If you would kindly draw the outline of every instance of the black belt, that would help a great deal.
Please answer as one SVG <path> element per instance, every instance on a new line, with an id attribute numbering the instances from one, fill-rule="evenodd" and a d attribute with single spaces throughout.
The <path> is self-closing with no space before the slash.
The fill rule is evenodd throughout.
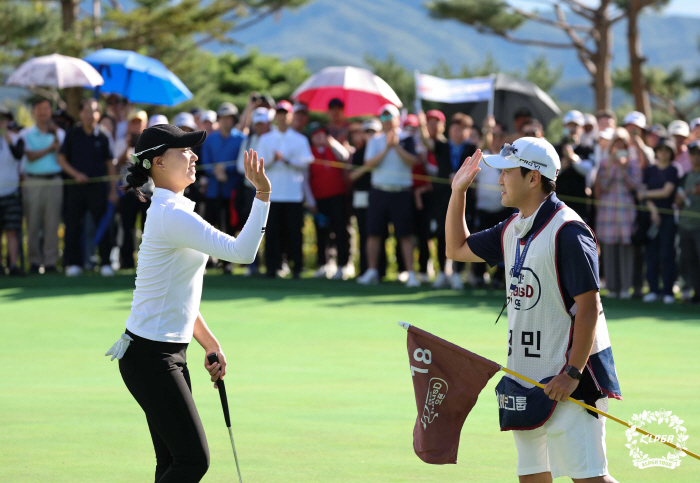
<path id="1" fill-rule="evenodd" d="M 42 175 L 28 174 L 27 175 L 28 177 L 40 179 L 53 179 L 61 174 L 59 171 L 58 173 Z"/>

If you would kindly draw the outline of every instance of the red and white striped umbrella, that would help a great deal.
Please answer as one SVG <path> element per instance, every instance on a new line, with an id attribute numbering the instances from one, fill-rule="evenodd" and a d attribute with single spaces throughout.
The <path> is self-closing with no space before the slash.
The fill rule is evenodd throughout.
<path id="1" fill-rule="evenodd" d="M 367 115 L 377 115 L 379 108 L 388 103 L 393 104 L 398 107 L 402 107 L 401 101 L 393 90 L 385 81 L 368 70 L 349 66 L 327 67 L 309 78 L 299 86 L 292 95 L 292 99 L 305 104 L 313 111 L 327 112 L 330 99 L 339 98 L 345 103 L 345 117 L 351 117 Z"/>

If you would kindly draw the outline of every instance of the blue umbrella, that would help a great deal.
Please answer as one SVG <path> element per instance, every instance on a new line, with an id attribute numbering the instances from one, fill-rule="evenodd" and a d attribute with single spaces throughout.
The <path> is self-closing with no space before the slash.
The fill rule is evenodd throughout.
<path id="1" fill-rule="evenodd" d="M 83 59 L 93 66 L 103 77 L 105 82 L 100 88 L 101 92 L 120 94 L 132 102 L 139 103 L 173 106 L 192 98 L 192 94 L 179 78 L 167 69 L 160 61 L 129 51 L 124 51 L 112 49 L 102 49 L 87 56 Z"/>

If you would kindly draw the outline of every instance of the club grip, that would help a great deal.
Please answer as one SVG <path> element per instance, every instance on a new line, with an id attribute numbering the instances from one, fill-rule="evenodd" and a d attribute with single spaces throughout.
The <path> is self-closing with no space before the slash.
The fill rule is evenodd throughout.
<path id="1" fill-rule="evenodd" d="M 227 427 L 231 428 L 229 409 L 227 399 L 226 391 L 224 382 L 221 378 L 216 383 L 218 388 L 223 411 L 225 420 Z M 220 361 L 218 361 L 218 356 L 215 352 L 207 355 L 207 359 L 210 365 Z"/>

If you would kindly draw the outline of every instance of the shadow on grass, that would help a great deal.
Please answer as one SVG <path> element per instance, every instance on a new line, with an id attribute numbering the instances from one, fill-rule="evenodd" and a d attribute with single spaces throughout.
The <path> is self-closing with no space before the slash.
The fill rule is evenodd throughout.
<path id="1" fill-rule="evenodd" d="M 307 278 L 300 280 L 253 278 L 213 274 L 205 276 L 202 300 L 208 301 L 227 301 L 261 299 L 267 302 L 278 302 L 295 298 L 313 299 L 327 307 L 347 308 L 359 304 L 390 305 L 428 305 L 458 308 L 484 307 L 494 311 L 494 317 L 501 309 L 504 298 L 503 290 L 466 290 L 458 292 L 447 290 L 432 290 L 428 284 L 418 289 L 408 289 L 401 283 L 389 282 L 374 286 L 362 286 L 352 281 L 335 281 Z M 117 292 L 124 292 L 124 296 L 129 299 L 134 288 L 134 273 L 107 278 L 94 274 L 73 278 L 53 274 L 20 278 L 0 277 L 0 305 L 20 300 Z M 603 300 L 607 318 L 610 323 L 624 319 L 647 317 L 674 322 L 700 323 L 700 308 L 696 306 L 645 304 L 637 300 Z"/>

